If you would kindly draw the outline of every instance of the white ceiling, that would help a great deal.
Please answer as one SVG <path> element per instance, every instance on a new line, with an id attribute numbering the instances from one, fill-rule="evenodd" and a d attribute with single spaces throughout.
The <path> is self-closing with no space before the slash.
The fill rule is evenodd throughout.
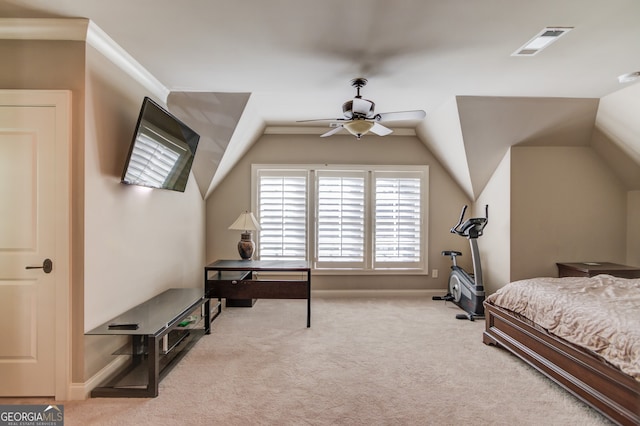
<path id="1" fill-rule="evenodd" d="M 376 102 L 376 112 L 423 109 L 429 114 L 457 96 L 547 97 L 600 98 L 624 87 L 617 80 L 617 75 L 640 70 L 640 2 L 636 0 L 345 0 L 185 0 L 181 1 L 161 0 L 0 0 L 0 17 L 88 17 L 172 92 L 240 93 L 245 103 L 247 94 L 251 94 L 251 113 L 267 126 L 291 126 L 296 120 L 340 117 L 342 103 L 355 95 L 349 80 L 362 75 L 370 82 L 362 91 L 363 96 Z M 545 51 L 533 57 L 511 57 L 515 51 L 546 26 L 575 27 Z"/>

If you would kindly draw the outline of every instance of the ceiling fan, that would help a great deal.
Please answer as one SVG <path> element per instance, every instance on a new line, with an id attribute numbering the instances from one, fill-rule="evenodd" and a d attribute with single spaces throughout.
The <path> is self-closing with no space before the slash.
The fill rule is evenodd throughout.
<path id="1" fill-rule="evenodd" d="M 351 81 L 351 85 L 356 88 L 356 97 L 345 102 L 342 107 L 345 118 L 328 119 L 300 120 L 297 122 L 324 121 L 336 121 L 335 128 L 321 135 L 321 137 L 327 137 L 337 133 L 344 128 L 359 139 L 364 135 L 369 132 L 373 133 L 379 136 L 384 136 L 394 132 L 390 128 L 383 126 L 380 122 L 410 120 L 418 120 L 423 119 L 426 115 L 425 111 L 421 110 L 404 111 L 398 112 L 374 113 L 375 103 L 367 99 L 363 99 L 360 93 L 360 89 L 366 85 L 368 80 L 364 78 L 356 78 Z"/>

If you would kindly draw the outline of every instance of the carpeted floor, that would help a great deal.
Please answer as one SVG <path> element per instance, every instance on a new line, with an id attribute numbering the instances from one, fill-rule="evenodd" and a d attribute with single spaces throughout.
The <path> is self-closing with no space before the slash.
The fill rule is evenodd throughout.
<path id="1" fill-rule="evenodd" d="M 214 321 L 212 334 L 204 337 L 161 383 L 159 397 L 152 399 L 110 399 L 102 398 L 65 402 L 65 425 L 460 425 L 609 425 L 605 419 L 503 349 L 484 345 L 482 341 L 483 321 L 470 322 L 455 319 L 455 314 L 463 312 L 453 305 L 424 298 L 326 299 L 315 298 L 312 302 L 312 328 L 306 329 L 306 302 L 299 300 L 259 300 L 253 308 L 228 308 Z"/>

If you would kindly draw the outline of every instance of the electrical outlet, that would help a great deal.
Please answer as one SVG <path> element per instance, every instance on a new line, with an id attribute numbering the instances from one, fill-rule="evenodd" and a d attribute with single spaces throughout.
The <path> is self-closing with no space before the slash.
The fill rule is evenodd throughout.
<path id="1" fill-rule="evenodd" d="M 438 272 L 440 272 L 436 269 L 433 269 L 432 272 L 432 278 L 438 278 Z"/>

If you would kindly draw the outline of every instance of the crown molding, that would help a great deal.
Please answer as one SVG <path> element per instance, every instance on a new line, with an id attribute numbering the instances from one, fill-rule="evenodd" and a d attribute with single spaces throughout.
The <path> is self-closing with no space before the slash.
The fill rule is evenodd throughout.
<path id="1" fill-rule="evenodd" d="M 167 100 L 170 90 L 167 88 L 136 60 L 92 21 L 90 21 L 88 27 L 86 39 L 87 43 L 92 46 L 125 72 L 145 87 L 166 105 Z"/>
<path id="2" fill-rule="evenodd" d="M 0 18 L 0 39 L 33 40 L 55 40 L 84 41 L 86 36 L 88 26 L 90 21 L 87 19 L 72 19 L 12 18 Z"/>
<path id="3" fill-rule="evenodd" d="M 57 18 L 53 19 L 33 18 L 0 18 L 0 39 L 27 40 L 51 40 L 84 41 L 106 57 L 117 66 L 137 81 L 165 104 L 170 91 L 145 68 L 92 21 L 84 18 Z"/>

